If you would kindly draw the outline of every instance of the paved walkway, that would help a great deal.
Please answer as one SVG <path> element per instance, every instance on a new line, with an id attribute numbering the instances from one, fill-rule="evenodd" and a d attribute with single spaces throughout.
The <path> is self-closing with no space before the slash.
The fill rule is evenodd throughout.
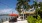
<path id="1" fill-rule="evenodd" d="M 28 23 L 27 20 L 22 21 L 12 22 L 9 22 L 11 23 Z M 8 21 L 4 21 L 6 22 L 2 22 L 5 23 L 9 23 Z"/>
<path id="2" fill-rule="evenodd" d="M 28 23 L 27 20 L 23 20 L 21 21 L 20 17 L 16 19 L 19 21 L 15 22 L 12 22 L 6 21 L 2 23 Z"/>
<path id="3" fill-rule="evenodd" d="M 18 21 L 15 23 L 28 23 L 27 20 L 22 20 L 24 21 Z"/>

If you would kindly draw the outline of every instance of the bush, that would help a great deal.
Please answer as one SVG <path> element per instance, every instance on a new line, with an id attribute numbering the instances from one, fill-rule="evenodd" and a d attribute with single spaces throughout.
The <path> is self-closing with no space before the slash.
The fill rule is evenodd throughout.
<path id="1" fill-rule="evenodd" d="M 28 23 L 42 23 L 42 20 L 39 15 L 38 15 L 37 19 L 32 16 L 28 16 L 27 19 Z"/>
<path id="2" fill-rule="evenodd" d="M 29 16 L 28 15 L 27 20 L 29 23 L 34 23 L 36 19 L 34 18 L 32 17 L 34 16 Z"/>

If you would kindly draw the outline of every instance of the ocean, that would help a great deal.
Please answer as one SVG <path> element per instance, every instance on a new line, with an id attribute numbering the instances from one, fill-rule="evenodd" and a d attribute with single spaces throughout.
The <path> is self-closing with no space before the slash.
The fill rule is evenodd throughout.
<path id="1" fill-rule="evenodd" d="M 8 20 L 11 19 L 11 16 L 0 16 L 0 23 Z"/>

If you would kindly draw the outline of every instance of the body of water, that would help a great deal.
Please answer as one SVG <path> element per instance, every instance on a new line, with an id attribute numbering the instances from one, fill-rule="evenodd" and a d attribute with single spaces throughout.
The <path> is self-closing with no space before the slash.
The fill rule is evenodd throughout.
<path id="1" fill-rule="evenodd" d="M 11 16 L 0 16 L 0 22 L 3 22 L 8 20 L 11 19 Z"/>

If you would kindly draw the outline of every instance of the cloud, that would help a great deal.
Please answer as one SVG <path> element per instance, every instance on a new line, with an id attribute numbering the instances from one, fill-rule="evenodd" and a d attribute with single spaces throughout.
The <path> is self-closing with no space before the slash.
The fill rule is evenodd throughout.
<path id="1" fill-rule="evenodd" d="M 1 11 L 0 9 L 0 14 L 8 14 L 12 13 L 13 10 L 13 13 L 17 13 L 15 14 L 19 13 L 14 9 L 2 9 Z"/>

